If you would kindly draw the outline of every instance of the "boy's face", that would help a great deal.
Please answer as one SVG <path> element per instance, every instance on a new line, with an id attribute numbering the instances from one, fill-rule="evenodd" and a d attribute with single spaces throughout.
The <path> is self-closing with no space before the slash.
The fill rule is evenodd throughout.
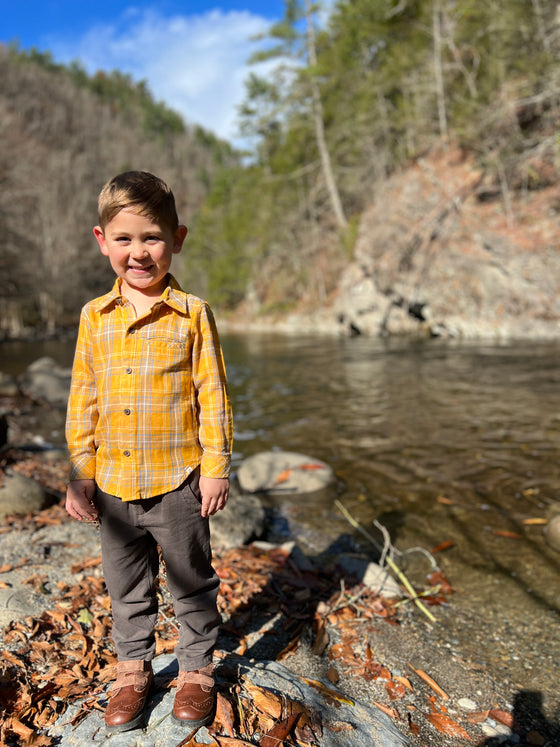
<path id="1" fill-rule="evenodd" d="M 166 277 L 170 267 L 173 254 L 179 253 L 188 230 L 182 224 L 174 233 L 167 227 L 153 222 L 148 218 L 137 214 L 128 209 L 123 209 L 106 225 L 104 230 L 98 225 L 93 230 L 102 253 L 109 258 L 113 270 L 122 281 L 121 292 L 126 296 L 127 290 L 152 297 L 161 295 L 167 284 Z"/>

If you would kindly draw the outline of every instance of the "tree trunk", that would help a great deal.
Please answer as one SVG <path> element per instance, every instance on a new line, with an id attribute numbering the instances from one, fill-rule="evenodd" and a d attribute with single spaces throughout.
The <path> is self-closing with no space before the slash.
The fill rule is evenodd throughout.
<path id="1" fill-rule="evenodd" d="M 311 87 L 315 133 L 323 173 L 335 217 L 339 227 L 344 228 L 348 225 L 342 205 L 332 166 L 330 155 L 325 137 L 323 111 L 319 88 L 316 79 L 311 77 Z M 305 0 L 307 31 L 307 43 L 310 66 L 315 67 L 317 62 L 314 27 L 310 0 Z"/>
<path id="2" fill-rule="evenodd" d="M 442 63 L 441 17 L 441 0 L 433 0 L 433 26 L 432 30 L 433 36 L 433 48 L 434 68 L 436 87 L 436 91 L 438 106 L 438 115 L 440 135 L 444 138 L 447 138 L 448 131 L 446 111 L 444 81 Z"/>

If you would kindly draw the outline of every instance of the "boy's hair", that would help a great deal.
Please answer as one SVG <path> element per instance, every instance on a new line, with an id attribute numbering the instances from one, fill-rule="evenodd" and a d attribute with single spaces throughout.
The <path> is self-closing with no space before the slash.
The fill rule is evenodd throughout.
<path id="1" fill-rule="evenodd" d="M 148 218 L 155 223 L 164 225 L 175 232 L 179 224 L 174 197 L 173 193 L 164 181 L 148 172 L 142 171 L 128 171 L 115 176 L 104 185 L 99 195 L 98 202 L 98 210 L 99 224 L 102 229 L 123 209 L 128 209 L 137 214 Z"/>

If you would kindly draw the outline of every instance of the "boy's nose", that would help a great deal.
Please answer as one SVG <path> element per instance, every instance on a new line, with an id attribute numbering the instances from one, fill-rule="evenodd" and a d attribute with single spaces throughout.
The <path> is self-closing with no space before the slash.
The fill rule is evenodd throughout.
<path id="1" fill-rule="evenodd" d="M 147 253 L 145 246 L 141 243 L 137 243 L 133 242 L 131 246 L 130 253 L 133 258 L 137 258 L 139 259 L 144 257 Z"/>

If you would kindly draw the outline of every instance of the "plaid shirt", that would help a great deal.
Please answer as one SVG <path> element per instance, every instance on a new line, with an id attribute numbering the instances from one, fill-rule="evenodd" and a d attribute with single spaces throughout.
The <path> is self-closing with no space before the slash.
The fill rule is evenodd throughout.
<path id="1" fill-rule="evenodd" d="M 212 312 L 204 301 L 183 291 L 171 275 L 169 285 L 151 309 L 142 318 L 136 318 L 133 307 L 120 293 L 120 280 L 116 282 L 111 292 L 86 304 L 82 311 L 73 369 L 66 424 L 66 432 L 71 462 L 70 480 L 95 479 L 101 489 L 126 501 L 159 495 L 178 487 L 200 463 L 202 476 L 225 477 L 229 474 L 232 439 L 232 417 L 222 353 Z"/>

